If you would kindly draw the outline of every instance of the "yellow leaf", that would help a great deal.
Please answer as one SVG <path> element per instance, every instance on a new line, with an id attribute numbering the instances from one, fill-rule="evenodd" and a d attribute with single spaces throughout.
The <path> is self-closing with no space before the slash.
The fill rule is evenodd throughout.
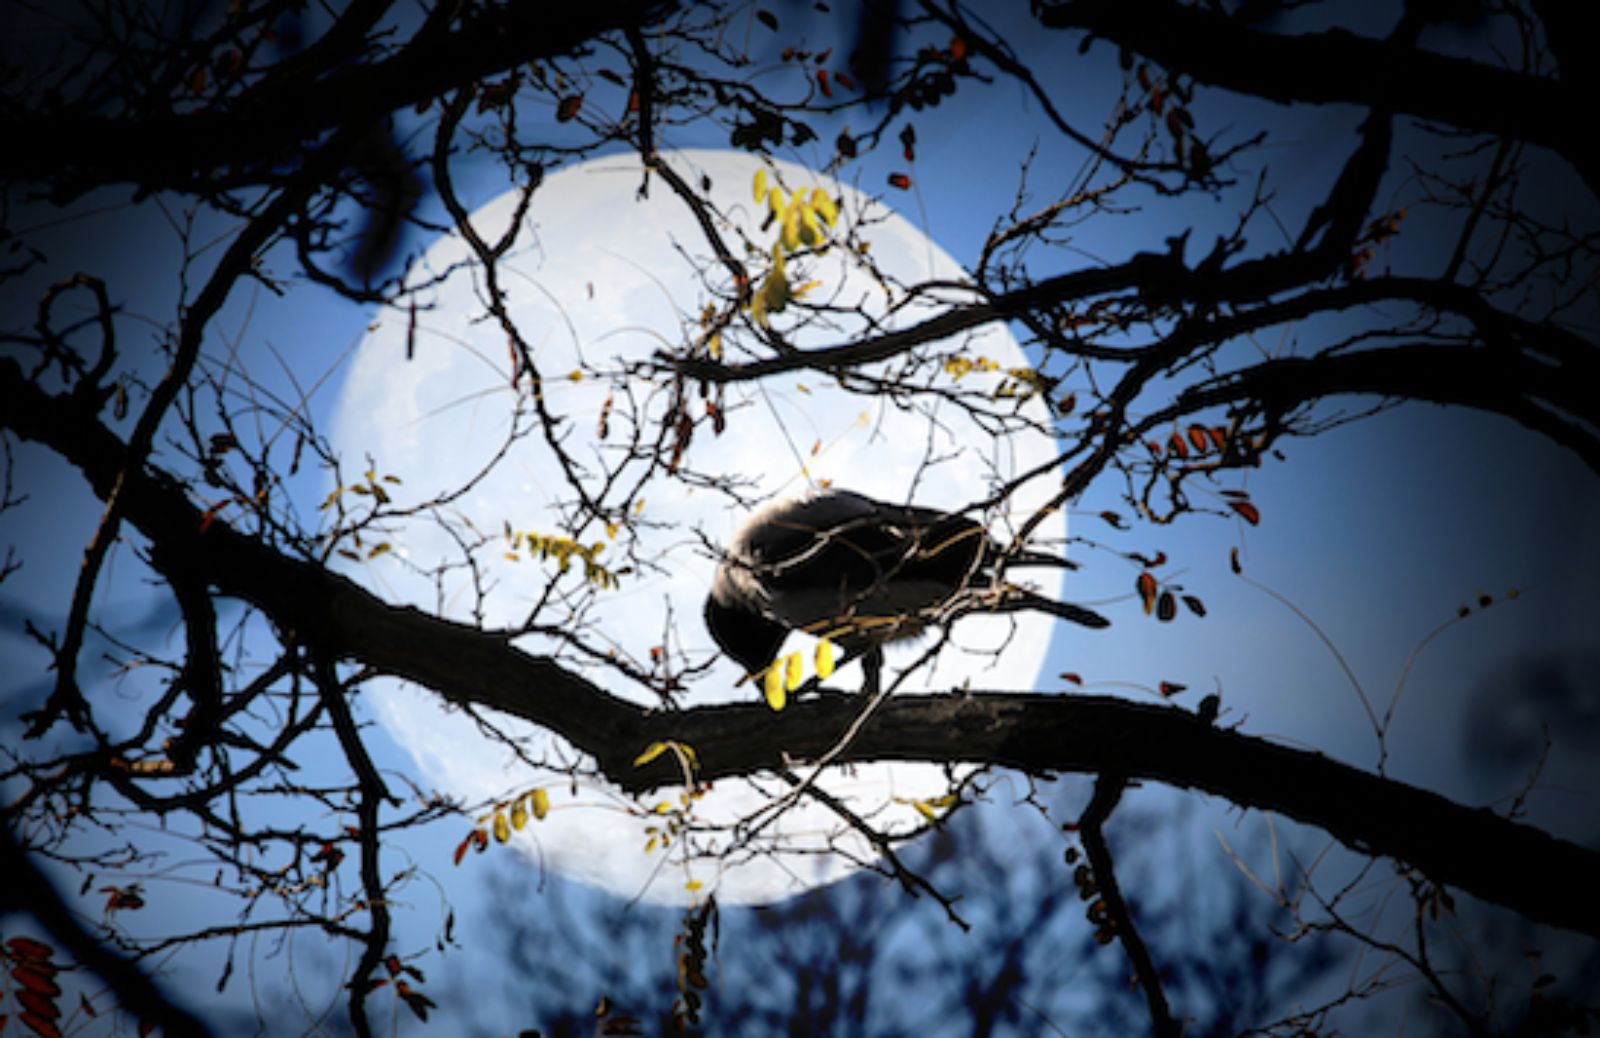
<path id="1" fill-rule="evenodd" d="M 809 206 L 805 206 L 801 212 L 801 219 L 802 227 L 801 240 L 808 245 L 815 245 L 824 239 L 825 233 L 818 217 L 817 211 Z"/>
<path id="2" fill-rule="evenodd" d="M 575 383 L 580 382 L 585 378 L 584 372 L 580 369 L 574 369 L 566 375 L 568 380 Z"/>
<path id="3" fill-rule="evenodd" d="M 818 678 L 825 680 L 833 674 L 835 667 L 833 644 L 829 639 L 823 638 L 817 644 L 815 656 L 815 667 Z"/>
<path id="4" fill-rule="evenodd" d="M 643 767 L 663 754 L 669 747 L 668 742 L 658 741 L 649 745 L 633 762 L 635 767 Z"/>
<path id="5" fill-rule="evenodd" d="M 810 195 L 810 205 L 830 227 L 837 221 L 838 209 L 836 203 L 826 190 L 820 187 L 814 187 Z"/>
<path id="6" fill-rule="evenodd" d="M 528 815 L 525 799 L 520 797 L 512 805 L 510 813 L 510 823 L 513 830 L 520 831 L 527 825 Z"/>
<path id="7" fill-rule="evenodd" d="M 803 656 L 798 652 L 790 653 L 784 662 L 784 683 L 786 691 L 792 691 L 796 689 L 802 684 L 805 674 Z"/>
<path id="8" fill-rule="evenodd" d="M 691 879 L 685 883 L 685 889 L 691 892 L 697 891 L 703 888 L 704 885 L 702 881 L 694 880 Z"/>
<path id="9" fill-rule="evenodd" d="M 497 810 L 493 822 L 493 833 L 496 841 L 503 844 L 509 840 L 511 832 L 505 813 Z"/>
<path id="10" fill-rule="evenodd" d="M 780 187 L 772 186 L 769 191 L 767 197 L 768 206 L 774 215 L 781 215 L 785 207 L 785 201 Z"/>
<path id="11" fill-rule="evenodd" d="M 545 818 L 549 811 L 549 795 L 543 788 L 533 790 L 529 797 L 532 807 L 533 814 L 536 819 L 541 820 Z"/>
<path id="12" fill-rule="evenodd" d="M 787 699 L 787 691 L 784 685 L 783 670 L 775 663 L 768 667 L 763 677 L 763 690 L 765 698 L 770 708 L 775 711 L 782 711 L 786 705 Z"/>
<path id="13" fill-rule="evenodd" d="M 759 203 L 767 196 L 767 172 L 764 167 L 758 168 L 754 175 L 753 182 L 753 198 Z"/>

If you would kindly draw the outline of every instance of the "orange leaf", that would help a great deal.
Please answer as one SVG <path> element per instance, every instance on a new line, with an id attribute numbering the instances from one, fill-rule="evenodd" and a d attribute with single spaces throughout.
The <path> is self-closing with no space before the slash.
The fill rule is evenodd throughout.
<path id="1" fill-rule="evenodd" d="M 888 183 L 895 188 L 903 190 L 910 188 L 912 183 L 910 176 L 904 173 L 896 172 L 888 175 Z"/>
<path id="2" fill-rule="evenodd" d="M 1210 446 L 1210 440 L 1207 430 L 1199 424 L 1194 424 L 1189 427 L 1188 432 L 1189 441 L 1195 451 L 1204 454 Z"/>
<path id="3" fill-rule="evenodd" d="M 1179 433 L 1174 432 L 1169 441 L 1170 448 L 1173 454 L 1181 459 L 1186 459 L 1189 455 L 1188 445 L 1183 436 Z"/>
<path id="4" fill-rule="evenodd" d="M 578 93 L 562 98 L 558 105 L 556 117 L 559 122 L 566 122 L 572 120 L 579 112 L 584 96 Z"/>
<path id="5" fill-rule="evenodd" d="M 1141 573 L 1136 580 L 1136 590 L 1140 597 L 1146 615 L 1151 614 L 1156 604 L 1158 591 L 1157 580 L 1147 571 Z"/>

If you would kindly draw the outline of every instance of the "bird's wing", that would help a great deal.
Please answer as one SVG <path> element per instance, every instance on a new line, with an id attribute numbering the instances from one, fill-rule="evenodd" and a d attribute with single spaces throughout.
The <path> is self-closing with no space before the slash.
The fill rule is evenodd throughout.
<path id="1" fill-rule="evenodd" d="M 943 587 L 946 594 L 960 587 L 976 572 L 991 546 L 981 525 L 969 518 L 926 508 L 889 504 L 849 491 L 829 491 L 790 501 L 760 516 L 742 545 L 749 563 L 760 572 L 762 581 L 776 593 L 819 589 L 863 596 L 890 585 Z M 914 607 L 931 604 L 924 592 Z"/>

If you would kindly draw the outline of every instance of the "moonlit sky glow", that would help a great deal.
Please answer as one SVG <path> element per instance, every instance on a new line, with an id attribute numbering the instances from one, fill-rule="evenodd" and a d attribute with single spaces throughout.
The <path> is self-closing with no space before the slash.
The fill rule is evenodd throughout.
<path id="1" fill-rule="evenodd" d="M 1018 435 L 998 441 L 953 404 L 935 399 L 903 408 L 810 371 L 730 391 L 726 434 L 696 439 L 684 463 L 699 474 L 737 481 L 744 502 L 709 487 L 688 487 L 645 457 L 620 462 L 614 441 L 598 437 L 600 415 L 621 428 L 661 425 L 671 389 L 628 368 L 696 329 L 704 299 L 696 269 L 719 269 L 686 207 L 655 177 L 645 198 L 638 159 L 622 156 L 562 170 L 546 179 L 501 270 L 522 335 L 534 345 L 550 411 L 565 418 L 568 450 L 591 471 L 647 480 L 639 537 L 624 545 L 609 540 L 602 561 L 625 554 L 638 562 L 616 590 L 602 591 L 593 628 L 598 643 L 646 669 L 652 645 L 680 645 L 697 662 L 714 652 L 698 615 L 715 566 L 714 545 L 725 542 L 752 502 L 832 483 L 888 499 L 963 510 L 993 494 L 997 483 L 1043 466 L 1053 454 L 1047 415 L 1037 398 L 1017 410 Z M 414 276 L 455 271 L 420 301 L 416 327 L 402 314 L 376 323 L 353 360 L 336 417 L 334 441 L 345 458 L 370 457 L 379 472 L 401 474 L 406 501 L 452 495 L 446 517 L 431 512 L 387 532 L 397 549 L 356 569 L 359 578 L 392 599 L 503 627 L 524 623 L 546 585 L 538 561 L 508 559 L 504 537 L 473 553 L 491 590 L 480 604 L 463 569 L 434 582 L 427 575 L 460 556 L 460 537 L 443 528 L 453 522 L 488 531 L 512 528 L 608 540 L 599 524 L 570 530 L 570 491 L 538 431 L 510 438 L 514 403 L 502 328 L 486 317 L 481 283 L 462 240 L 446 237 L 420 259 Z M 539 784 L 558 790 L 548 823 L 526 829 L 524 848 L 558 870 L 628 896 L 687 899 L 689 878 L 705 884 L 726 901 L 768 900 L 832 880 L 873 855 L 871 846 L 824 807 L 806 799 L 764 828 L 751 848 L 785 852 L 739 856 L 712 880 L 708 867 L 642 852 L 661 819 L 598 780 L 580 783 L 574 796 L 560 767 L 575 756 L 571 748 L 527 724 L 495 721 L 534 760 L 552 762 L 551 770 L 519 764 L 511 748 L 484 738 L 475 721 L 420 690 L 389 686 L 376 702 L 388 728 L 442 788 L 476 804 Z M 768 163 L 734 152 L 689 151 L 669 159 L 687 182 L 709 179 L 728 240 L 762 247 L 764 209 L 750 198 L 753 175 L 763 169 L 793 192 L 821 186 L 844 201 L 841 226 L 860 225 L 875 271 L 903 283 L 962 280 L 960 266 L 904 219 L 869 197 L 791 163 Z M 952 643 L 902 687 L 1034 688 L 1053 631 L 1050 619 L 1025 616 L 965 618 L 954 627 Z M 841 247 L 793 263 L 792 279 L 852 313 L 786 330 L 802 348 L 847 341 L 869 319 L 891 331 L 935 311 L 931 300 L 887 312 L 889 295 L 852 252 Z M 942 795 L 949 782 L 941 768 L 884 764 L 823 773 L 822 788 L 893 832 L 920 820 L 911 800 Z M 694 810 L 714 853 L 730 845 L 726 826 L 757 813 L 773 794 L 770 782 L 721 782 Z M 992 327 L 938 346 L 941 355 L 986 356 L 1008 369 L 1027 361 L 1004 328 Z M 690 705 L 756 696 L 733 664 L 723 661 L 694 682 L 684 703 Z M 1033 479 L 986 519 L 1001 537 L 1050 498 L 1052 479 Z M 480 233 L 497 238 L 515 217 L 519 193 L 509 191 L 473 214 Z M 1037 547 L 1065 551 L 1065 516 L 1058 511 L 1031 536 Z M 921 660 L 927 644 L 891 648 L 890 675 Z M 645 703 L 648 693 L 588 666 L 616 694 Z M 1047 594 L 1059 594 L 1060 571 L 1045 570 L 1029 581 Z M 833 680 L 847 688 L 860 682 L 853 666 Z M 456 486 L 493 467 L 459 497 Z M 969 378 L 998 383 L 1003 375 L 979 372 Z"/>

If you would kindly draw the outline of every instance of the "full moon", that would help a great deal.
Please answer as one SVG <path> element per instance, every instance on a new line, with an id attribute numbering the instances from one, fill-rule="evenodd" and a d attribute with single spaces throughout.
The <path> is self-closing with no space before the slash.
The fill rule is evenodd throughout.
<path id="1" fill-rule="evenodd" d="M 806 369 L 726 386 L 719 396 L 676 379 L 662 358 L 695 349 L 734 364 L 793 348 L 836 346 L 916 324 L 952 301 L 975 298 L 960 265 L 880 199 L 790 162 L 725 151 L 678 151 L 664 158 L 700 201 L 700 216 L 632 154 L 589 161 L 548 174 L 527 203 L 512 190 L 471 214 L 476 238 L 502 250 L 492 272 L 507 309 L 494 313 L 489 273 L 461 233 L 442 235 L 410 270 L 415 306 L 387 312 L 368 330 L 349 371 L 333 424 L 344 484 L 334 496 L 350 511 L 384 501 L 378 520 L 344 543 L 348 572 L 385 598 L 518 635 L 526 651 L 554 655 L 616 696 L 670 710 L 762 696 L 734 664 L 720 658 L 700 619 L 720 546 L 759 502 L 832 484 L 883 499 L 970 511 L 1006 541 L 1058 488 L 1048 410 L 1029 390 L 1027 358 L 1002 325 L 967 331 L 840 377 Z M 695 799 L 667 789 L 637 801 L 610 784 L 571 745 L 515 718 L 449 708 L 432 692 L 395 682 L 372 686 L 371 702 L 382 724 L 429 780 L 481 818 L 537 788 L 546 811 L 508 841 L 538 865 L 630 898 L 684 903 L 714 892 L 723 903 L 767 903 L 831 882 L 876 859 L 874 847 L 835 808 L 769 776 L 722 782 Z M 945 642 L 891 648 L 884 681 L 903 690 L 1034 687 L 1055 625 L 1048 617 L 1016 615 L 959 619 Z M 822 768 L 815 787 L 881 832 L 901 836 L 921 828 L 960 775 L 928 764 Z M 737 309 L 733 277 L 708 238 L 706 221 L 758 284 L 771 269 L 782 224 L 753 192 L 758 172 L 766 196 L 833 200 L 838 215 L 787 257 L 786 276 L 802 302 L 761 316 Z M 1029 533 L 1030 548 L 1065 552 L 1066 516 L 1055 511 Z M 1035 589 L 1058 595 L 1059 570 L 1029 571 Z M 857 690 L 859 668 L 844 667 L 827 684 Z M 518 348 L 531 358 L 539 377 L 514 377 Z M 675 674 L 671 703 L 650 681 Z M 998 505 L 976 507 L 1027 473 Z M 907 286 L 937 285 L 907 298 Z"/>

